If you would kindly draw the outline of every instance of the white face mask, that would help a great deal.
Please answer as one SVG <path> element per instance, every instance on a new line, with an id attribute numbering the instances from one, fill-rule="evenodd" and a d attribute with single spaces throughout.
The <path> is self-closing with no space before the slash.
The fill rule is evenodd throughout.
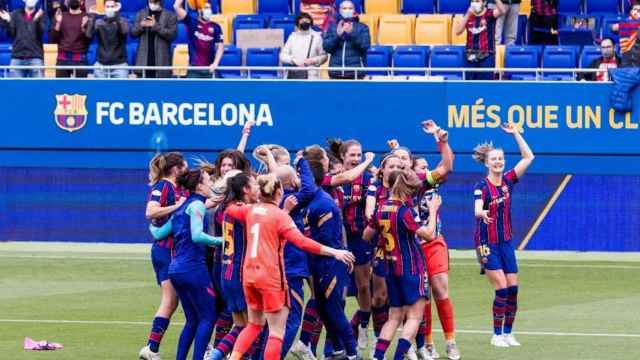
<path id="1" fill-rule="evenodd" d="M 31 9 L 36 7 L 38 0 L 25 0 L 25 3 L 26 7 Z"/>
<path id="2" fill-rule="evenodd" d="M 209 8 L 204 8 L 202 11 L 202 17 L 206 20 L 210 20 L 213 14 L 211 9 Z"/>
<path id="3" fill-rule="evenodd" d="M 341 9 L 340 12 L 341 17 L 347 19 L 353 18 L 354 13 L 353 9 Z"/>
<path id="4" fill-rule="evenodd" d="M 149 9 L 152 11 L 159 11 L 161 8 L 160 4 L 154 3 L 149 3 Z"/>
<path id="5" fill-rule="evenodd" d="M 111 18 L 115 17 L 116 13 L 117 12 L 113 9 L 105 9 L 105 15 L 107 18 Z"/>
<path id="6" fill-rule="evenodd" d="M 483 9 L 483 4 L 479 2 L 473 2 L 475 3 L 471 3 L 471 8 L 474 13 L 480 13 Z"/>

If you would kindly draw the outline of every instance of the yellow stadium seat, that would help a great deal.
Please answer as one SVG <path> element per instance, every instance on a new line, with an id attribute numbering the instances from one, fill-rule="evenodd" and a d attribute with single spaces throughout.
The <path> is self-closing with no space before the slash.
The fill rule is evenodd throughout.
<path id="1" fill-rule="evenodd" d="M 223 14 L 255 14 L 257 11 L 256 0 L 221 0 L 221 9 Z"/>
<path id="2" fill-rule="evenodd" d="M 191 9 L 201 9 L 204 5 L 204 4 L 208 2 L 207 0 L 188 0 L 188 4 Z"/>
<path id="3" fill-rule="evenodd" d="M 214 14 L 211 19 L 216 23 L 221 26 L 222 30 L 224 44 L 227 45 L 232 43 L 232 34 L 233 36 L 232 26 L 234 15 L 228 14 Z"/>
<path id="4" fill-rule="evenodd" d="M 369 14 L 398 14 L 400 11 L 400 0 L 367 0 L 365 6 L 365 12 Z"/>
<path id="5" fill-rule="evenodd" d="M 505 45 L 497 45 L 496 47 L 495 62 L 496 68 L 504 68 L 504 64 L 505 52 L 506 48 Z"/>
<path id="6" fill-rule="evenodd" d="M 58 44 L 43 44 L 44 54 L 44 66 L 55 66 L 57 61 Z M 56 74 L 55 69 L 45 69 L 45 77 L 50 78 L 55 78 Z"/>
<path id="7" fill-rule="evenodd" d="M 377 37 L 378 27 L 380 16 L 376 14 L 360 14 L 359 17 L 360 22 L 367 25 L 370 29 L 370 33 L 371 43 L 374 44 L 377 42 Z"/>
<path id="8" fill-rule="evenodd" d="M 454 31 L 456 24 L 463 22 L 464 17 L 461 15 L 457 15 L 455 16 L 454 16 L 452 25 L 451 30 L 451 44 L 456 45 L 466 45 L 467 35 L 466 28 L 464 31 L 461 35 L 456 35 Z"/>
<path id="9" fill-rule="evenodd" d="M 522 0 L 520 4 L 520 11 L 519 13 L 523 15 L 530 15 L 531 11 L 531 0 Z"/>
<path id="10" fill-rule="evenodd" d="M 414 44 L 414 35 L 415 17 L 412 15 L 382 15 L 380 18 L 378 32 L 378 43 L 382 45 L 410 45 Z"/>
<path id="11" fill-rule="evenodd" d="M 425 45 L 449 45 L 451 42 L 451 16 L 447 15 L 422 15 L 417 18 L 415 30 L 416 44 Z"/>
<path id="12" fill-rule="evenodd" d="M 187 69 L 178 69 L 175 67 L 182 66 L 189 66 L 189 53 L 187 44 L 178 44 L 175 48 L 173 54 L 173 74 L 179 77 L 183 77 L 187 75 Z"/>

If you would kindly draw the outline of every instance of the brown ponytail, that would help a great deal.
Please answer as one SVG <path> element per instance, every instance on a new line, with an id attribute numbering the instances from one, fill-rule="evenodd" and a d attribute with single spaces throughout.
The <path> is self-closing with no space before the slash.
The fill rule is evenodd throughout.
<path id="1" fill-rule="evenodd" d="M 390 174 L 389 179 L 389 183 L 391 186 L 391 194 L 395 197 L 403 200 L 413 195 L 421 186 L 421 182 L 413 171 L 395 171 Z"/>
<path id="2" fill-rule="evenodd" d="M 159 182 L 162 178 L 170 175 L 173 167 L 177 166 L 182 167 L 184 163 L 184 158 L 181 153 L 177 152 L 172 152 L 164 154 L 159 153 L 150 161 L 149 166 L 149 185 L 151 186 Z"/>

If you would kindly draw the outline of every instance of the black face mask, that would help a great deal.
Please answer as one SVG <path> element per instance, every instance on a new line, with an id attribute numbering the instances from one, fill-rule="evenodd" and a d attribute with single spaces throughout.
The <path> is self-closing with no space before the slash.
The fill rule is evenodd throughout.
<path id="1" fill-rule="evenodd" d="M 304 31 L 306 31 L 310 29 L 311 25 L 312 24 L 308 22 L 304 22 L 299 24 L 299 28 Z"/>
<path id="2" fill-rule="evenodd" d="M 81 5 L 79 0 L 70 0 L 68 3 L 68 5 L 69 9 L 74 10 L 78 10 L 80 8 L 80 4 Z"/>

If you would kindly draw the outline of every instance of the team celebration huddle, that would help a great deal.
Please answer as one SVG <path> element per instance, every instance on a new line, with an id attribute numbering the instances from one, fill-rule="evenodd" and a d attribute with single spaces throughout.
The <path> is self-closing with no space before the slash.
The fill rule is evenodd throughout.
<path id="1" fill-rule="evenodd" d="M 191 350 L 194 360 L 249 359 L 279 360 L 291 355 L 301 360 L 329 359 L 392 359 L 429 360 L 438 358 L 461 359 L 455 336 L 454 305 L 449 296 L 449 254 L 439 210 L 447 204 L 438 191 L 453 174 L 454 154 L 448 142 L 450 134 L 431 120 L 421 123 L 426 142 L 435 140 L 441 161 L 434 167 L 394 140 L 388 141 L 389 151 L 377 162 L 373 153 L 364 153 L 358 140 L 329 140 L 326 145 L 310 145 L 292 156 L 282 145 L 259 145 L 252 154 L 261 166 L 255 171 L 244 153 L 253 124 L 245 125 L 238 148 L 221 152 L 214 163 L 198 159 L 196 167 L 190 167 L 182 154 L 173 152 L 155 155 L 149 166 L 150 193 L 145 211 L 154 240 L 150 257 L 163 294 L 145 347 L 139 352 L 139 359 L 160 359 L 161 340 L 179 303 L 186 319 L 177 344 L 176 360 L 186 359 Z M 504 151 L 488 142 L 473 148 L 473 158 L 486 167 L 487 175 L 469 190 L 469 207 L 476 217 L 475 242 L 479 265 L 495 292 L 493 304 L 493 335 L 486 343 L 498 347 L 520 346 L 512 332 L 517 310 L 518 268 L 511 236 L 511 192 L 535 157 L 514 124 L 504 124 L 502 130 L 514 137 L 522 157 L 511 170 L 506 170 Z M 445 337 L 444 355 L 438 354 L 432 333 L 434 304 Z M 345 313 L 346 297 L 355 296 L 358 309 L 352 314 Z M 323 328 L 325 332 L 324 349 L 317 349 Z M 477 306 L 489 310 L 489 303 Z M 394 344 L 395 352 L 387 351 Z"/>

